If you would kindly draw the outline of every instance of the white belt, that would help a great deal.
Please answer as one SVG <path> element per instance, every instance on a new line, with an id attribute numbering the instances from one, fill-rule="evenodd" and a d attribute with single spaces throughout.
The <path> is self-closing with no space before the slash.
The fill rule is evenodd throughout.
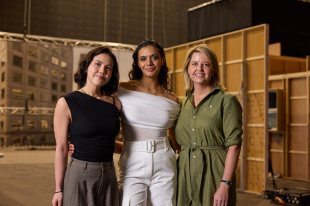
<path id="1" fill-rule="evenodd" d="M 140 152 L 144 152 L 153 153 L 157 150 L 166 148 L 170 146 L 170 144 L 168 138 L 159 138 L 161 139 L 156 139 L 141 141 L 126 141 L 124 142 L 124 146 L 125 150 L 129 152 L 131 151 Z"/>

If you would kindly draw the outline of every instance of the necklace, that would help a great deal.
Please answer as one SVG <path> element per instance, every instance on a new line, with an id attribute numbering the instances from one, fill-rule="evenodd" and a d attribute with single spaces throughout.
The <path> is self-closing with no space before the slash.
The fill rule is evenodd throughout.
<path id="1" fill-rule="evenodd" d="M 94 97 L 98 99 L 101 99 L 102 95 L 98 96 L 94 96 L 89 94 L 82 89 L 80 89 L 81 92 L 89 96 Z"/>

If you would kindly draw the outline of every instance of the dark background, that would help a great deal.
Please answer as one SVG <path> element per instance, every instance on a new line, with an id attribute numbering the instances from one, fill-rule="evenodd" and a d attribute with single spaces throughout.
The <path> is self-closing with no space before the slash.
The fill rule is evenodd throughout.
<path id="1" fill-rule="evenodd" d="M 187 42 L 187 9 L 205 2 L 205 0 L 0 0 L 0 31 L 6 32 L 21 33 L 36 35 L 77 39 L 123 43 L 132 44 L 137 44 L 147 37 L 157 40 L 165 47 L 171 46 Z"/>
<path id="2" fill-rule="evenodd" d="M 189 41 L 204 38 L 215 35 L 266 23 L 269 24 L 270 33 L 269 38 L 270 43 L 281 42 L 282 51 L 282 55 L 287 56 L 298 56 L 305 57 L 306 55 L 310 55 L 310 1 L 286 0 L 223 0 L 213 4 L 188 12 L 188 22 L 189 27 L 188 32 L 188 37 Z"/>
<path id="3" fill-rule="evenodd" d="M 222 0 L 204 7 L 190 11 L 187 9 L 211 1 L 195 0 L 65 0 L 0 0 L 0 31 L 66 38 L 123 43 L 130 44 L 137 44 L 147 37 L 157 40 L 165 47 L 169 47 L 196 40 L 216 35 L 265 23 L 269 24 L 270 32 L 269 39 L 271 43 L 281 42 L 283 56 L 297 56 L 304 57 L 310 54 L 310 0 Z"/>

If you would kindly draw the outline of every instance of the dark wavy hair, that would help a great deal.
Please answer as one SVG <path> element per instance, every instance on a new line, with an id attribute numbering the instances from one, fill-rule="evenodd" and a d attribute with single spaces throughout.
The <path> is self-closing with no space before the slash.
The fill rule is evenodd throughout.
<path id="1" fill-rule="evenodd" d="M 159 72 L 158 79 L 159 84 L 164 88 L 170 91 L 169 82 L 168 70 L 169 70 L 166 64 L 165 53 L 163 47 L 157 42 L 153 40 L 147 39 L 143 41 L 136 47 L 136 48 L 132 56 L 133 57 L 133 61 L 132 68 L 129 73 L 129 78 L 132 80 L 138 80 L 142 78 L 143 74 L 138 64 L 138 53 L 140 50 L 141 49 L 147 46 L 153 46 L 153 47 L 158 49 L 161 57 L 163 59 L 164 63 L 161 67 Z"/>
<path id="2" fill-rule="evenodd" d="M 87 71 L 89 66 L 93 60 L 95 56 L 102 54 L 104 54 L 108 55 L 112 58 L 113 62 L 112 76 L 111 77 L 108 83 L 104 85 L 100 88 L 102 93 L 107 95 L 111 95 L 117 91 L 118 90 L 119 78 L 119 70 L 117 61 L 116 57 L 108 47 L 100 46 L 88 52 L 86 56 L 80 61 L 78 70 L 74 75 L 74 80 L 78 85 L 79 89 L 86 85 Z"/>

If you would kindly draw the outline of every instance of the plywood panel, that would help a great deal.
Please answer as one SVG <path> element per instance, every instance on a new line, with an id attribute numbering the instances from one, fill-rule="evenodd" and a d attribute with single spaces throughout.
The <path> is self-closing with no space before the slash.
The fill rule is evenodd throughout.
<path id="1" fill-rule="evenodd" d="M 284 74 L 302 72 L 307 71 L 306 66 L 306 59 L 302 58 L 292 57 L 280 56 L 276 56 L 270 55 L 270 62 L 269 67 L 270 65 L 269 74 L 271 75 Z"/>
<path id="2" fill-rule="evenodd" d="M 274 56 L 270 56 L 269 65 L 269 74 L 271 75 L 284 74 L 285 72 L 285 62 L 273 57 Z"/>
<path id="3" fill-rule="evenodd" d="M 280 80 L 270 80 L 269 83 L 269 89 L 284 89 L 284 82 L 281 78 Z"/>
<path id="4" fill-rule="evenodd" d="M 308 177 L 309 165 L 307 165 L 307 155 L 303 154 L 291 154 L 293 153 L 289 154 L 289 163 L 290 161 L 289 173 L 290 177 L 292 177 L 296 179 L 307 179 Z"/>
<path id="5" fill-rule="evenodd" d="M 309 140 L 305 134 L 307 134 L 307 127 L 305 126 L 294 126 L 296 127 L 291 127 L 290 130 L 291 130 L 289 140 L 289 149 L 292 150 L 303 152 L 307 151 L 308 150 Z"/>
<path id="6" fill-rule="evenodd" d="M 241 73 L 242 71 L 241 64 L 232 64 L 230 65 L 226 65 L 224 72 L 224 80 L 226 88 L 228 92 L 236 92 L 240 91 L 241 87 L 242 77 Z"/>
<path id="7" fill-rule="evenodd" d="M 265 180 L 264 179 L 265 169 L 264 162 L 254 161 L 248 161 L 247 164 L 247 174 L 248 174 L 246 178 L 247 184 L 246 190 L 256 192 L 261 192 L 265 189 L 263 184 Z"/>
<path id="8" fill-rule="evenodd" d="M 241 178 L 241 167 L 240 162 L 239 160 L 236 170 L 236 187 L 239 188 L 240 188 L 242 176 Z"/>
<path id="9" fill-rule="evenodd" d="M 242 50 L 243 46 L 242 39 L 242 33 L 235 33 L 231 35 L 230 35 L 225 38 L 224 43 L 226 47 L 225 52 L 225 60 L 227 61 L 240 60 L 242 57 Z"/>
<path id="10" fill-rule="evenodd" d="M 277 43 L 269 44 L 268 47 L 268 51 L 269 55 L 280 56 L 281 56 L 281 43 L 279 42 Z"/>
<path id="11" fill-rule="evenodd" d="M 264 60 L 262 59 L 263 60 L 258 60 L 247 62 L 247 79 L 246 79 L 249 91 L 250 90 L 260 90 L 265 88 L 265 71 Z"/>
<path id="12" fill-rule="evenodd" d="M 269 138 L 270 144 L 270 148 L 273 149 L 278 150 L 282 150 L 284 146 L 284 135 L 281 133 L 271 133 L 273 132 L 269 133 L 270 140 Z"/>
<path id="13" fill-rule="evenodd" d="M 303 96 L 307 96 L 307 81 L 306 77 L 302 77 L 304 78 L 296 78 L 290 79 L 290 90 L 289 88 L 290 96 L 292 97 Z"/>
<path id="14" fill-rule="evenodd" d="M 277 87 L 283 89 L 284 98 L 283 99 L 283 108 L 285 108 L 285 119 L 283 120 L 286 123 L 284 128 L 283 135 L 283 157 L 281 155 L 277 156 L 282 159 L 284 165 L 283 172 L 284 177 L 288 177 L 294 179 L 310 180 L 310 158 L 309 151 L 310 153 L 309 122 L 309 84 L 310 72 L 300 72 L 298 73 L 287 73 L 284 75 L 269 76 L 269 84 L 273 88 Z M 273 156 L 277 152 L 281 151 L 273 141 L 271 145 L 272 154 Z M 297 58 L 289 58 L 289 61 L 301 61 Z M 278 60 L 283 60 L 287 61 L 287 58 L 277 59 Z M 285 68 L 283 72 L 286 72 Z"/>
<path id="15" fill-rule="evenodd" d="M 270 149 L 269 149 L 271 161 L 271 165 L 274 173 L 275 175 L 279 175 L 283 176 L 284 174 L 284 139 L 285 137 L 283 133 L 278 133 L 270 132 L 269 135 L 269 143 Z M 271 168 L 269 168 L 269 172 L 271 172 Z"/>
<path id="16" fill-rule="evenodd" d="M 306 99 L 291 99 L 289 107 L 290 107 L 289 118 L 290 116 L 290 123 L 297 123 L 306 124 L 307 122 L 308 115 L 306 112 L 307 110 L 306 105 L 307 107 L 307 103 Z"/>
<path id="17" fill-rule="evenodd" d="M 213 38 L 215 39 L 207 40 L 205 41 L 208 45 L 216 54 L 218 58 L 219 63 L 222 63 L 222 58 L 223 60 L 222 54 L 221 54 L 223 49 L 222 46 L 222 38 Z"/>
<path id="18" fill-rule="evenodd" d="M 265 55 L 265 35 L 264 28 L 262 27 L 258 27 L 258 28 L 250 30 L 247 30 L 245 33 L 246 49 L 246 53 L 245 53 L 247 58 L 251 57 L 262 56 L 260 55 Z"/>
<path id="19" fill-rule="evenodd" d="M 202 40 L 200 41 L 198 41 L 191 43 L 188 44 L 188 49 L 193 48 L 191 47 L 197 46 L 204 43 L 204 41 Z"/>
<path id="20" fill-rule="evenodd" d="M 166 63 L 168 67 L 170 72 L 173 71 L 174 67 L 174 62 L 173 53 L 173 49 L 168 49 L 170 50 L 165 50 L 166 62 Z"/>
<path id="21" fill-rule="evenodd" d="M 182 72 L 178 72 L 174 74 L 175 76 L 176 85 L 175 94 L 178 96 L 185 96 L 185 88 L 184 77 Z"/>
<path id="22" fill-rule="evenodd" d="M 182 46 L 174 49 L 175 53 L 175 69 L 177 70 L 181 70 L 183 66 L 185 59 L 185 58 L 187 51 L 187 45 L 183 46 Z"/>
<path id="23" fill-rule="evenodd" d="M 265 138 L 264 129 L 265 128 L 255 127 L 249 127 L 247 128 L 248 132 L 247 135 L 246 148 L 246 152 L 248 157 L 252 157 L 264 159 L 265 153 L 265 149 L 260 145 L 265 145 L 265 141 L 264 136 Z"/>
<path id="24" fill-rule="evenodd" d="M 224 74 L 223 71 L 224 73 L 223 68 L 223 66 L 219 66 L 219 73 L 220 81 L 222 84 L 222 86 L 226 88 L 227 87 L 225 83 L 223 82 L 226 80 L 222 79 L 222 78 Z"/>
<path id="25" fill-rule="evenodd" d="M 247 110 L 247 116 L 248 124 L 263 124 L 265 119 L 264 116 L 265 116 L 265 112 L 264 107 L 265 107 L 264 98 L 264 94 L 262 93 L 253 93 L 248 95 Z"/>
<path id="26" fill-rule="evenodd" d="M 286 73 L 291 73 L 304 71 L 306 70 L 305 67 L 304 68 L 300 62 L 288 61 L 285 63 L 285 69 Z"/>
<path id="27" fill-rule="evenodd" d="M 283 161 L 282 161 L 284 157 L 283 152 L 271 152 L 271 164 L 273 171 L 274 175 L 279 175 L 283 176 L 284 172 L 283 167 L 284 169 Z M 270 170 L 269 172 L 271 172 Z"/>
<path id="28" fill-rule="evenodd" d="M 310 176 L 309 167 L 309 152 L 310 148 L 309 139 L 309 83 L 308 79 L 310 74 L 302 73 L 303 75 L 295 76 L 291 75 L 287 75 L 288 87 L 288 95 L 287 99 L 289 104 L 287 109 L 289 124 L 290 125 L 287 129 L 287 147 L 286 151 L 287 157 L 287 176 L 294 179 L 304 179 L 309 180 Z"/>

